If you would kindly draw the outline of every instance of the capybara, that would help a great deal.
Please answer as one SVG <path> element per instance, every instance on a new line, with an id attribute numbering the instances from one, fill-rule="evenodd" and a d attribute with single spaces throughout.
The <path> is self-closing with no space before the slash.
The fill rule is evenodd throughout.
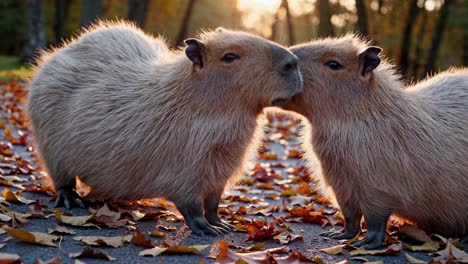
<path id="1" fill-rule="evenodd" d="M 91 187 L 95 195 L 103 199 L 122 200 L 162 197 L 174 202 L 194 234 L 219 234 L 228 230 L 228 226 L 220 221 L 217 211 L 221 195 L 229 180 L 242 172 L 242 164 L 256 148 L 261 129 L 258 125 L 264 107 L 282 103 L 302 89 L 302 79 L 297 64 L 297 57 L 283 47 L 251 34 L 221 29 L 201 34 L 200 39 L 187 39 L 185 50 L 170 50 L 164 40 L 147 35 L 135 27 L 124 22 L 99 22 L 74 40 L 40 57 L 29 95 L 28 106 L 35 140 L 41 158 L 54 182 L 58 195 L 56 206 L 64 205 L 68 208 L 80 202 L 75 191 L 75 175 Z"/>
<path id="2" fill-rule="evenodd" d="M 369 249 L 380 247 L 384 239 L 387 220 L 392 213 L 412 221 L 427 232 L 450 236 L 462 236 L 468 233 L 468 69 L 451 69 L 408 87 L 404 85 L 392 66 L 379 58 L 380 48 L 371 46 L 354 36 L 349 35 L 341 38 L 320 40 L 292 47 L 291 51 L 299 57 L 299 63 L 304 79 L 304 91 L 293 98 L 284 108 L 301 114 L 310 121 L 311 131 L 305 131 L 306 151 L 309 157 L 317 157 L 324 182 L 332 189 L 345 218 L 344 230 L 325 234 L 336 239 L 349 239 L 355 236 L 360 228 L 360 221 L 363 215 L 367 228 L 366 238 L 355 245 Z"/>

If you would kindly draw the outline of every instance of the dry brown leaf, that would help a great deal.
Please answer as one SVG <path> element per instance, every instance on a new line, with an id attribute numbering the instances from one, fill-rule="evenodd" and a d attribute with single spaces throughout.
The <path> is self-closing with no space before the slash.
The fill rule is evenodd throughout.
<path id="1" fill-rule="evenodd" d="M 64 215 L 62 211 L 60 210 L 56 210 L 55 213 L 55 217 L 58 222 L 75 226 L 93 227 L 100 228 L 94 224 L 88 222 L 94 217 L 92 215 L 84 216 L 70 216 Z"/>
<path id="2" fill-rule="evenodd" d="M 339 245 L 330 247 L 322 249 L 319 250 L 328 254 L 331 254 L 336 255 L 342 253 L 343 249 L 347 246 L 345 245 Z"/>
<path id="3" fill-rule="evenodd" d="M 30 200 L 23 197 L 18 194 L 13 193 L 12 191 L 7 188 L 6 188 L 2 191 L 2 195 L 6 201 L 11 202 L 27 204 L 30 204 L 35 202 L 34 200 Z"/>
<path id="4" fill-rule="evenodd" d="M 303 240 L 303 238 L 301 235 L 291 234 L 283 235 L 281 234 L 274 237 L 275 241 L 281 244 L 287 244 L 294 241 L 299 240 Z"/>
<path id="5" fill-rule="evenodd" d="M 403 236 L 417 241 L 424 242 L 430 242 L 432 241 L 430 237 L 422 230 L 413 225 L 412 225 L 405 223 L 404 225 L 400 227 L 399 233 L 403 235 Z"/>
<path id="6" fill-rule="evenodd" d="M 108 260 L 114 261 L 112 260 L 117 260 L 117 259 L 112 257 L 104 251 L 100 249 L 88 247 L 87 247 L 81 252 L 73 253 L 69 253 L 69 257 L 72 258 L 94 258 Z"/>
<path id="7" fill-rule="evenodd" d="M 400 242 L 401 243 L 391 245 L 384 249 L 380 250 L 372 250 L 358 249 L 350 251 L 349 253 L 351 256 L 362 255 L 397 255 L 401 253 L 402 251 L 402 243 Z"/>
<path id="8" fill-rule="evenodd" d="M 148 249 L 141 251 L 140 250 L 139 256 L 157 256 L 164 252 L 168 248 L 160 247 L 154 247 L 149 249 Z"/>
<path id="9" fill-rule="evenodd" d="M 159 238 L 165 237 L 165 233 L 158 231 L 151 231 L 147 233 L 151 236 L 157 237 L 161 237 Z"/>
<path id="10" fill-rule="evenodd" d="M 77 233 L 73 230 L 72 230 L 60 225 L 57 225 L 55 229 L 48 228 L 48 233 L 51 234 L 55 233 L 64 234 L 73 235 Z"/>
<path id="11" fill-rule="evenodd" d="M 155 246 L 151 240 L 152 239 L 147 238 L 144 233 L 143 233 L 138 229 L 136 229 L 134 234 L 133 235 L 131 240 L 132 244 L 139 246 L 150 248 L 156 247 Z"/>
<path id="12" fill-rule="evenodd" d="M 20 256 L 16 254 L 4 253 L 0 253 L 0 263 L 3 264 L 18 264 L 22 263 L 20 259 Z"/>
<path id="13" fill-rule="evenodd" d="M 166 244 L 162 243 L 164 244 L 162 245 L 166 247 L 166 250 L 163 252 L 170 254 L 199 254 L 200 252 L 201 251 L 209 247 L 211 245 L 194 245 L 190 246 L 186 245 L 170 246 Z"/>
<path id="14" fill-rule="evenodd" d="M 62 263 L 62 258 L 61 256 L 57 256 L 53 258 L 46 261 L 38 260 L 35 261 L 34 264 L 58 264 Z"/>
<path id="15" fill-rule="evenodd" d="M 423 264 L 427 263 L 427 262 L 416 258 L 407 253 L 405 253 L 405 257 L 406 259 L 409 263 L 418 264 Z"/>
<path id="16" fill-rule="evenodd" d="M 22 241 L 30 243 L 48 246 L 57 247 L 57 246 L 54 242 L 54 241 L 59 239 L 59 237 L 57 236 L 47 234 L 38 232 L 30 232 L 26 230 L 18 228 L 19 229 L 15 229 L 4 227 L 2 228 L 11 236 Z"/>
<path id="17" fill-rule="evenodd" d="M 36 200 L 35 204 L 30 206 L 29 207 L 29 213 L 31 216 L 29 217 L 38 218 L 46 218 L 44 211 L 39 200 Z"/>
<path id="18" fill-rule="evenodd" d="M 430 253 L 438 251 L 440 246 L 438 242 L 432 241 L 428 241 L 430 242 L 427 242 L 422 245 L 416 246 L 414 245 L 404 244 L 404 247 L 412 251 L 426 252 L 430 252 Z"/>
<path id="19" fill-rule="evenodd" d="M 78 241 L 90 246 L 110 246 L 115 248 L 124 246 L 125 243 L 129 243 L 132 239 L 132 235 L 128 235 L 124 236 L 116 236 L 112 237 L 96 236 L 77 236 L 72 238 L 77 241 Z"/>

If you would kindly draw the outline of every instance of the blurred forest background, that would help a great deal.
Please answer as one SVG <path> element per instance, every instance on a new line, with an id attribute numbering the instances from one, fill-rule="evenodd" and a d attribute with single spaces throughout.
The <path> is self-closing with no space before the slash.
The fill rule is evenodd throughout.
<path id="1" fill-rule="evenodd" d="M 77 34 L 81 27 L 89 25 L 96 19 L 129 19 L 148 32 L 166 37 L 174 47 L 181 44 L 183 39 L 196 35 L 201 29 L 211 29 L 220 26 L 228 28 L 250 31 L 285 45 L 292 45 L 320 37 L 338 36 L 351 32 L 358 32 L 372 39 L 374 44 L 382 47 L 386 56 L 399 66 L 400 73 L 408 80 L 421 79 L 428 73 L 446 69 L 451 66 L 468 66 L 468 0 L 462 0 L 124 0 L 0 0 L 0 33 L 2 37 L 0 44 L 0 70 L 22 67 L 41 50 L 58 45 L 65 39 Z"/>

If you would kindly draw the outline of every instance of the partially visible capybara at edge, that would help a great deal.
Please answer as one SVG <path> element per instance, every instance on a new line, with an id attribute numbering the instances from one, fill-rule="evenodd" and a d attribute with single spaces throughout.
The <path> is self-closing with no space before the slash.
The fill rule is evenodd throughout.
<path id="1" fill-rule="evenodd" d="M 264 107 L 283 102 L 302 89 L 302 79 L 297 66 L 297 57 L 277 44 L 247 33 L 219 29 L 201 34 L 200 39 L 187 39 L 184 51 L 170 51 L 162 39 L 150 37 L 134 27 L 123 22 L 100 22 L 63 47 L 44 55 L 39 61 L 30 92 L 28 104 L 35 139 L 41 157 L 54 181 L 58 194 L 56 205 L 69 207 L 80 202 L 75 191 L 75 176 L 79 176 L 98 197 L 111 200 L 163 197 L 174 202 L 194 234 L 218 234 L 228 232 L 229 226 L 221 222 L 217 213 L 220 197 L 229 179 L 242 172 L 242 164 L 256 148 L 261 129 L 258 125 Z"/>
<path id="2" fill-rule="evenodd" d="M 341 38 L 320 40 L 292 47 L 291 51 L 299 57 L 299 63 L 304 79 L 304 91 L 293 98 L 285 108 L 301 114 L 310 121 L 311 131 L 305 131 L 306 149 L 309 157 L 318 157 L 324 183 L 333 189 L 336 199 L 345 217 L 345 228 L 337 232 L 328 232 L 324 235 L 339 239 L 349 239 L 355 236 L 360 228 L 360 220 L 363 215 L 367 228 L 367 237 L 355 244 L 368 249 L 379 247 L 384 240 L 387 220 L 392 213 L 409 219 L 428 232 L 454 237 L 467 235 L 468 231 L 468 72 L 467 68 L 450 70 L 406 88 L 391 66 L 379 58 L 380 48 L 371 47 L 352 35 Z"/>

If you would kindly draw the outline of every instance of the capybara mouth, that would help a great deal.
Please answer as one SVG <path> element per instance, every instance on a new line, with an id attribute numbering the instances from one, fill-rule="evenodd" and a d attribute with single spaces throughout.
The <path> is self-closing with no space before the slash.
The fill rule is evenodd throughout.
<path id="1" fill-rule="evenodd" d="M 283 106 L 287 104 L 290 100 L 290 98 L 278 98 L 274 100 L 273 99 L 272 104 L 274 106 Z"/>

